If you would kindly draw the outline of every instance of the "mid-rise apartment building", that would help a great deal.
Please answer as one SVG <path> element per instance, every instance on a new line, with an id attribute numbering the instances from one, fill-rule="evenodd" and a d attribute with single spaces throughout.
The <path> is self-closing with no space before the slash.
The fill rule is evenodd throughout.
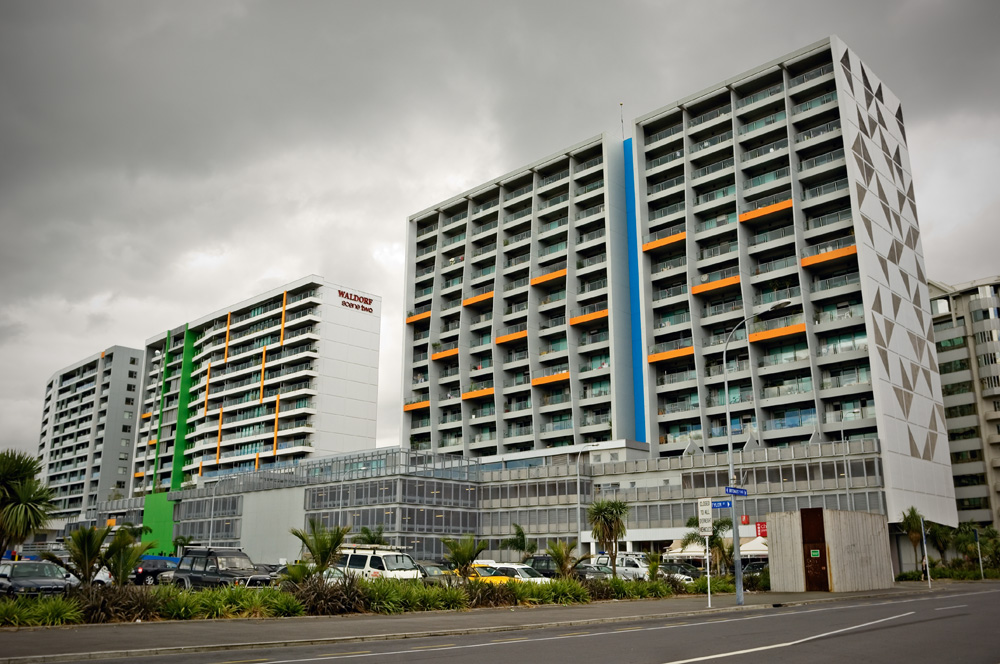
<path id="1" fill-rule="evenodd" d="M 602 134 L 480 186 L 411 216 L 408 226 L 406 280 L 407 312 L 403 386 L 409 386 L 404 429 L 411 449 L 485 457 L 634 435 L 629 335 L 626 206 L 620 143 Z"/>
<path id="2" fill-rule="evenodd" d="M 380 303 L 379 297 L 327 282 L 319 277 L 306 277 L 147 339 L 142 370 L 141 404 L 132 487 L 133 495 L 194 484 L 198 477 L 208 478 L 263 468 L 272 469 L 293 465 L 307 456 L 372 448 L 375 440 Z"/>
<path id="3" fill-rule="evenodd" d="M 953 286 L 931 280 L 930 285 L 938 359 L 959 521 L 1000 527 L 1000 275 Z"/>
<path id="4" fill-rule="evenodd" d="M 885 487 L 861 508 L 886 513 L 892 522 L 911 505 L 936 522 L 956 522 L 940 380 L 934 354 L 932 320 L 901 103 L 841 40 L 831 37 L 637 118 L 622 148 L 607 134 L 525 167 L 410 217 L 406 273 L 408 303 L 405 378 L 414 388 L 404 408 L 410 449 L 459 452 L 482 458 L 621 437 L 647 443 L 650 458 L 703 455 L 719 465 L 710 486 L 729 484 L 726 451 L 731 429 L 741 460 L 762 449 L 802 446 L 842 454 L 814 444 L 847 441 L 876 454 L 878 484 Z M 611 419 L 610 432 L 587 428 L 606 411 Z M 810 481 L 796 476 L 788 486 L 811 490 Z M 609 375 L 598 387 L 595 370 Z M 595 331 L 601 347 L 589 345 Z"/>
<path id="5" fill-rule="evenodd" d="M 45 390 L 38 453 L 42 466 L 40 480 L 53 489 L 57 508 L 54 517 L 70 521 L 82 519 L 87 509 L 95 508 L 98 502 L 125 496 L 129 485 L 134 435 L 139 422 L 140 404 L 139 391 L 142 350 L 120 346 L 114 346 L 57 371 L 48 381 Z"/>

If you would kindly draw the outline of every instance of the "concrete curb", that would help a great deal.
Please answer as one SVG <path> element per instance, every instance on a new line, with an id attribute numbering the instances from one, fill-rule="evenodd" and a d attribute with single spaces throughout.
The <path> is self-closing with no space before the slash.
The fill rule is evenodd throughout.
<path id="1" fill-rule="evenodd" d="M 223 651 L 235 648 L 242 650 L 256 650 L 274 648 L 399 640 L 444 636 L 455 636 L 525 630 L 572 627 L 599 624 L 642 621 L 722 613 L 756 611 L 776 608 L 829 603 L 846 600 L 859 600 L 914 596 L 928 594 L 933 591 L 923 588 L 845 597 L 835 597 L 769 604 L 760 604 L 676 611 L 663 613 L 569 620 L 541 623 L 516 624 L 469 628 L 427 630 L 415 632 L 362 635 L 299 640 L 284 640 L 234 644 L 213 644 L 137 649 L 0 658 L 0 664 L 41 664 L 87 660 L 99 660 L 142 657 L 157 655 L 175 655 Z M 132 623 L 115 623 L 120 627 L 126 627 Z M 166 624 L 182 621 L 162 621 Z M 253 619 L 264 621 L 269 619 Z"/>

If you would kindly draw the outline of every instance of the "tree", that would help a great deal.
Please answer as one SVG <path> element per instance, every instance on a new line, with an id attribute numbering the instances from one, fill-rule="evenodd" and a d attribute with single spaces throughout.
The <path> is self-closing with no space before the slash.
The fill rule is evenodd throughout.
<path id="1" fill-rule="evenodd" d="M 514 536 L 503 540 L 499 544 L 501 549 L 518 551 L 521 555 L 522 562 L 537 551 L 537 545 L 533 542 L 529 542 L 524 530 L 519 524 L 513 522 Z"/>
<path id="2" fill-rule="evenodd" d="M 192 536 L 178 536 L 173 539 L 172 543 L 174 547 L 174 551 L 176 555 L 182 555 L 186 547 L 189 546 L 194 539 Z"/>
<path id="3" fill-rule="evenodd" d="M 732 521 L 729 517 L 713 521 L 712 533 L 708 538 L 709 550 L 716 562 L 717 573 L 721 576 L 723 568 L 729 569 L 733 566 L 734 548 L 732 541 Z M 698 529 L 698 517 L 694 516 L 687 521 L 686 526 L 692 529 L 685 534 L 681 542 L 682 548 L 694 544 L 704 545 L 705 536 L 701 535 Z M 726 536 L 728 532 L 729 536 L 728 541 Z"/>
<path id="4" fill-rule="evenodd" d="M 112 527 L 105 527 L 99 528 L 89 527 L 87 528 L 80 528 L 72 532 L 65 545 L 69 555 L 67 565 L 71 571 L 78 577 L 84 586 L 90 586 L 102 563 L 102 548 L 104 541 L 112 531 Z"/>
<path id="5" fill-rule="evenodd" d="M 920 570 L 921 564 L 918 549 L 921 542 L 923 533 L 922 522 L 923 517 L 914 506 L 912 506 L 902 513 L 900 524 L 902 529 L 909 539 L 913 548 L 915 563 L 915 570 Z"/>
<path id="6" fill-rule="evenodd" d="M 953 544 L 956 551 L 961 556 L 967 561 L 974 559 L 978 556 L 975 531 L 976 529 L 975 524 L 968 522 L 962 522 L 953 534 Z"/>
<path id="7" fill-rule="evenodd" d="M 353 542 L 357 544 L 371 545 L 376 546 L 390 544 L 384 536 L 384 525 L 380 524 L 373 530 L 366 527 L 361 527 L 358 535 L 353 538 Z"/>
<path id="8" fill-rule="evenodd" d="M 989 526 L 981 533 L 980 540 L 983 557 L 988 567 L 995 568 L 1000 568 L 1000 534 L 993 526 Z"/>
<path id="9" fill-rule="evenodd" d="M 656 580 L 662 561 L 662 553 L 658 551 L 648 551 L 650 552 L 645 552 L 648 569 L 649 580 Z"/>
<path id="10" fill-rule="evenodd" d="M 24 452 L 12 450 L 0 452 L 0 555 L 24 541 L 34 532 L 45 527 L 55 507 L 51 489 L 43 485 L 36 477 L 42 468 L 38 459 Z"/>
<path id="11" fill-rule="evenodd" d="M 320 574 L 333 565 L 350 530 L 350 526 L 328 528 L 320 523 L 318 519 L 310 518 L 308 531 L 295 528 L 290 529 L 290 533 L 299 539 L 313 561 L 312 574 Z"/>
<path id="12" fill-rule="evenodd" d="M 477 541 L 473 534 L 467 534 L 456 540 L 448 538 L 441 540 L 449 552 L 443 557 L 452 564 L 460 577 L 468 578 L 472 565 L 477 557 L 488 547 L 487 541 Z"/>
<path id="13" fill-rule="evenodd" d="M 946 554 L 949 547 L 951 546 L 954 534 L 954 530 L 946 525 L 931 522 L 927 524 L 926 534 L 928 542 L 939 552 L 942 565 L 946 562 Z"/>
<path id="14" fill-rule="evenodd" d="M 588 509 L 587 515 L 592 527 L 592 536 L 610 556 L 613 572 L 613 576 L 617 576 L 616 560 L 619 540 L 624 537 L 627 531 L 627 519 L 630 508 L 626 502 L 613 500 L 596 500 Z"/>
<path id="15" fill-rule="evenodd" d="M 577 564 L 590 558 L 590 554 L 585 554 L 579 557 L 574 557 L 573 552 L 577 545 L 576 541 L 549 540 L 546 552 L 552 559 L 555 566 L 562 578 L 569 578 L 573 576 L 573 571 Z"/>
<path id="16" fill-rule="evenodd" d="M 129 576 L 140 563 L 144 554 L 155 546 L 156 542 L 139 543 L 129 529 L 119 528 L 106 550 L 102 555 L 100 562 L 107 568 L 115 585 L 122 586 L 129 584 Z"/>
<path id="17" fill-rule="evenodd" d="M 125 522 L 120 526 L 118 530 L 125 529 L 134 540 L 139 540 L 144 535 L 153 533 L 153 529 L 149 526 L 143 525 L 136 526 L 130 522 Z"/>

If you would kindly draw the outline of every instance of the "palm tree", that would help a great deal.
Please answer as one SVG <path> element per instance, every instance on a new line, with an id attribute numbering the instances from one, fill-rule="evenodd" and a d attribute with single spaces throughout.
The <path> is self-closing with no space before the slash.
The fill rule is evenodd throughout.
<path id="1" fill-rule="evenodd" d="M 549 540 L 546 552 L 551 558 L 559 574 L 562 578 L 570 578 L 576 565 L 581 562 L 590 558 L 590 553 L 576 558 L 573 553 L 577 545 L 576 541 Z"/>
<path id="2" fill-rule="evenodd" d="M 328 528 L 320 523 L 318 519 L 310 518 L 308 531 L 295 528 L 290 529 L 290 533 L 301 541 L 303 547 L 308 551 L 313 562 L 312 573 L 320 574 L 333 565 L 350 530 L 350 526 Z"/>
<path id="3" fill-rule="evenodd" d="M 154 531 L 151 527 L 144 525 L 135 525 L 130 522 L 124 522 L 119 528 L 119 530 L 125 529 L 134 540 L 140 540 L 143 535 L 150 534 Z"/>
<path id="4" fill-rule="evenodd" d="M 194 539 L 192 536 L 176 536 L 172 542 L 175 554 L 181 555 L 187 546 L 189 546 Z"/>
<path id="5" fill-rule="evenodd" d="M 624 537 L 627 531 L 627 519 L 630 508 L 624 501 L 608 500 L 597 500 L 591 504 L 587 513 L 588 519 L 592 525 L 592 536 L 610 556 L 613 572 L 613 576 L 617 576 L 616 560 L 619 540 Z"/>
<path id="6" fill-rule="evenodd" d="M 975 524 L 968 522 L 962 522 L 953 534 L 953 544 L 956 551 L 968 561 L 969 560 L 977 557 L 978 553 L 976 545 Z"/>
<path id="7" fill-rule="evenodd" d="M 453 565 L 459 576 L 467 578 L 475 560 L 488 546 L 487 541 L 477 541 L 473 534 L 467 534 L 456 540 L 448 538 L 441 540 L 449 552 L 444 558 Z"/>
<path id="8" fill-rule="evenodd" d="M 108 547 L 101 557 L 101 562 L 108 570 L 115 585 L 120 586 L 128 585 L 129 576 L 140 563 L 144 554 L 155 546 L 157 542 L 137 543 L 136 539 L 128 529 L 120 528 L 116 533 Z"/>
<path id="9" fill-rule="evenodd" d="M 939 552 L 942 565 L 946 563 L 946 554 L 949 547 L 951 546 L 954 534 L 954 529 L 942 524 L 931 522 L 927 525 L 926 534 L 928 542 Z"/>
<path id="10" fill-rule="evenodd" d="M 12 450 L 0 451 L 0 555 L 24 541 L 34 532 L 45 527 L 55 507 L 51 490 L 35 478 L 40 471 L 41 465 L 38 459 L 24 452 Z"/>
<path id="11" fill-rule="evenodd" d="M 913 548 L 915 563 L 915 570 L 919 570 L 921 565 L 918 549 L 922 539 L 923 533 L 922 522 L 923 518 L 916 508 L 912 506 L 902 513 L 900 524 L 901 527 L 909 539 Z"/>
<path id="12" fill-rule="evenodd" d="M 380 524 L 374 530 L 367 527 L 361 527 L 359 531 L 359 535 L 355 536 L 352 541 L 357 544 L 371 545 L 376 546 L 390 544 L 384 536 L 384 525 Z"/>
<path id="13" fill-rule="evenodd" d="M 499 543 L 500 549 L 513 550 L 521 553 L 521 558 L 522 562 L 537 551 L 537 545 L 533 542 L 529 542 L 524 530 L 519 524 L 513 522 L 514 536 L 503 540 Z"/>
<path id="14" fill-rule="evenodd" d="M 983 556 L 989 567 L 996 568 L 1000 567 L 1000 533 L 992 526 L 988 526 L 983 532 L 980 537 Z"/>
<path id="15" fill-rule="evenodd" d="M 656 580 L 662 563 L 662 553 L 659 551 L 650 551 L 645 553 L 648 570 L 649 581 Z"/>
<path id="16" fill-rule="evenodd" d="M 72 532 L 66 546 L 69 556 L 67 565 L 70 569 L 80 580 L 84 586 L 89 586 L 102 565 L 102 548 L 104 541 L 112 531 L 112 526 L 98 528 L 94 527 L 80 528 Z"/>
<path id="17" fill-rule="evenodd" d="M 733 531 L 731 518 L 723 518 L 713 521 L 713 532 L 708 538 L 709 550 L 716 561 L 717 574 L 721 575 L 723 568 L 731 568 L 733 564 L 733 556 L 734 548 L 730 537 L 727 543 L 726 534 Z M 685 534 L 681 542 L 683 548 L 693 544 L 704 544 L 705 536 L 701 535 L 698 529 L 698 517 L 694 516 L 687 521 L 686 527 L 693 529 Z"/>

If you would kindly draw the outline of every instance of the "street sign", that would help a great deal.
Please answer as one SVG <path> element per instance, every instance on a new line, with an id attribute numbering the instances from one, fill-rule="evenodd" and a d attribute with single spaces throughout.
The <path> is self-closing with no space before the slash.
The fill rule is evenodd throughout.
<path id="1" fill-rule="evenodd" d="M 725 487 L 725 493 L 729 495 L 742 496 L 747 496 L 749 492 L 745 489 L 743 489 L 732 487 Z"/>
<path id="2" fill-rule="evenodd" d="M 712 502 L 710 498 L 699 498 L 698 504 L 699 536 L 709 536 L 713 535 Z"/>
<path id="3" fill-rule="evenodd" d="M 748 525 L 749 523 L 749 515 L 741 515 L 741 525 Z"/>
<path id="4" fill-rule="evenodd" d="M 722 501 L 712 501 L 712 509 L 716 509 L 731 508 L 732 506 L 732 500 L 724 500 Z"/>
<path id="5" fill-rule="evenodd" d="M 759 537 L 767 537 L 767 522 L 755 522 L 756 530 L 756 535 Z"/>

